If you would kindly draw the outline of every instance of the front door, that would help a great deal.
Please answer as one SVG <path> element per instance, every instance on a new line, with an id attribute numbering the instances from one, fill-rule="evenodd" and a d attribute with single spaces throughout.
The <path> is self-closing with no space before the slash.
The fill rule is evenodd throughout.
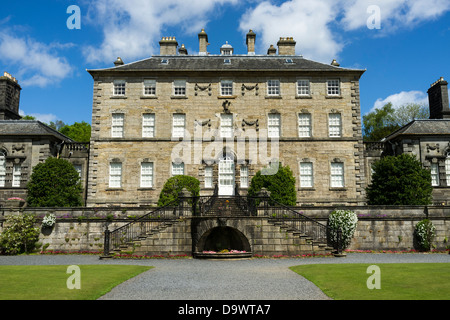
<path id="1" fill-rule="evenodd" d="M 224 156 L 226 157 L 221 158 L 219 164 L 219 176 L 218 180 L 219 182 L 219 196 L 230 196 L 234 195 L 235 179 L 235 167 L 233 158 L 228 156 Z"/>

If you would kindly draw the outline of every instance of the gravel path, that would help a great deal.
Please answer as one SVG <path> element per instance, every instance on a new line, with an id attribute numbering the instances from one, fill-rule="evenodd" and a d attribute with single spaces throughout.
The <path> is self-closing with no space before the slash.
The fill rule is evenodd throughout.
<path id="1" fill-rule="evenodd" d="M 96 256 L 80 255 L 40 256 L 0 256 L 0 265 L 72 265 L 95 264 L 126 264 L 154 266 L 154 268 L 135 277 L 115 287 L 112 291 L 100 298 L 100 300 L 269 300 L 325 300 L 330 299 L 309 281 L 287 268 L 291 266 L 307 264 L 360 263 L 374 264 L 387 263 L 413 263 L 450 262 L 450 255 L 446 254 L 370 254 L 350 253 L 344 258 L 268 259 L 232 260 L 161 259 L 139 260 L 115 260 L 111 259 L 101 260 Z"/>

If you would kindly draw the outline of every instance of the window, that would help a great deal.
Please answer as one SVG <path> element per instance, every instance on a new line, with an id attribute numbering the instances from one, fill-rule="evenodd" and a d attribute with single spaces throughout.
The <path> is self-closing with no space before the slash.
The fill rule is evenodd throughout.
<path id="1" fill-rule="evenodd" d="M 344 187 L 344 167 L 343 163 L 337 162 L 333 162 L 335 163 L 331 163 L 331 187 L 337 188 L 341 188 Z"/>
<path id="2" fill-rule="evenodd" d="M 109 186 L 111 188 L 119 188 L 121 187 L 122 169 L 122 164 L 120 163 L 111 163 L 110 166 Z"/>
<path id="3" fill-rule="evenodd" d="M 13 168 L 13 172 L 12 187 L 20 187 L 21 177 L 21 165 L 19 164 L 14 164 Z"/>
<path id="4" fill-rule="evenodd" d="M 140 186 L 143 188 L 149 188 L 153 187 L 153 163 L 149 162 L 147 163 L 142 163 L 141 166 L 141 177 Z"/>
<path id="5" fill-rule="evenodd" d="M 112 115 L 112 129 L 111 133 L 112 137 L 116 137 L 119 138 L 123 137 L 124 127 L 124 114 L 120 113 L 115 113 L 113 114 Z"/>
<path id="6" fill-rule="evenodd" d="M 229 138 L 233 137 L 233 115 L 231 114 L 221 114 L 221 137 L 224 138 Z"/>
<path id="7" fill-rule="evenodd" d="M 126 82 L 123 80 L 115 80 L 114 83 L 114 96 L 125 96 L 126 92 Z"/>
<path id="8" fill-rule="evenodd" d="M 447 158 L 445 161 L 446 180 L 447 186 L 450 186 L 450 158 Z M 1 163 L 0 165 L 0 171 L 1 169 Z M 1 172 L 0 174 L 0 180 L 1 178 Z M 0 152 L 0 156 L 1 158 L 1 154 Z M 0 182 L 1 184 L 1 180 Z"/>
<path id="9" fill-rule="evenodd" d="M 221 82 L 221 96 L 232 96 L 233 94 L 233 82 L 229 80 L 224 80 L 222 81 Z"/>
<path id="10" fill-rule="evenodd" d="M 82 165 L 80 165 L 74 164 L 74 167 L 78 174 L 81 179 L 82 176 Z"/>
<path id="11" fill-rule="evenodd" d="M 184 175 L 184 163 L 172 163 L 172 174 L 173 176 L 178 175 Z"/>
<path id="12" fill-rule="evenodd" d="M 155 96 L 156 94 L 156 80 L 152 79 L 148 80 L 144 80 L 144 95 L 147 96 Z"/>
<path id="13" fill-rule="evenodd" d="M 173 84 L 174 88 L 174 95 L 177 96 L 185 96 L 186 94 L 186 81 L 184 80 L 175 80 Z"/>
<path id="14" fill-rule="evenodd" d="M 436 163 L 432 163 L 430 169 L 431 167 L 431 182 L 432 186 L 439 186 L 439 173 L 438 164 Z"/>
<path id="15" fill-rule="evenodd" d="M 151 138 L 155 136 L 155 114 L 145 114 L 143 115 L 142 126 L 142 137 L 149 137 Z"/>
<path id="16" fill-rule="evenodd" d="M 241 166 L 240 171 L 240 187 L 244 188 L 248 188 L 249 182 L 248 184 L 249 180 L 248 166 Z"/>
<path id="17" fill-rule="evenodd" d="M 268 117 L 268 137 L 271 138 L 279 138 L 280 136 L 280 114 L 269 114 Z"/>
<path id="18" fill-rule="evenodd" d="M 175 138 L 183 138 L 185 133 L 185 115 L 183 114 L 174 114 L 173 117 L 173 125 L 172 136 Z"/>
<path id="19" fill-rule="evenodd" d="M 337 113 L 333 113 L 329 114 L 329 136 L 332 137 L 340 137 L 341 135 L 341 114 Z"/>
<path id="20" fill-rule="evenodd" d="M 6 173 L 6 155 L 4 152 L 0 151 L 0 187 L 5 187 Z"/>
<path id="21" fill-rule="evenodd" d="M 339 96 L 340 94 L 340 84 L 339 80 L 335 79 L 333 80 L 328 80 L 327 83 L 327 95 L 330 96 Z"/>
<path id="22" fill-rule="evenodd" d="M 310 162 L 301 162 L 300 165 L 300 187 L 311 188 L 313 187 L 313 164 Z"/>
<path id="23" fill-rule="evenodd" d="M 298 131 L 299 137 L 311 137 L 311 114 L 303 113 L 298 115 Z"/>
<path id="24" fill-rule="evenodd" d="M 309 96 L 310 94 L 310 85 L 309 80 L 298 80 L 297 83 L 297 95 L 300 96 Z"/>
<path id="25" fill-rule="evenodd" d="M 212 166 L 208 166 L 206 167 L 205 168 L 205 188 L 212 188 L 213 184 L 213 168 Z"/>
<path id="26" fill-rule="evenodd" d="M 267 94 L 270 96 L 276 96 L 280 95 L 280 81 L 278 80 L 268 80 L 267 83 Z"/>

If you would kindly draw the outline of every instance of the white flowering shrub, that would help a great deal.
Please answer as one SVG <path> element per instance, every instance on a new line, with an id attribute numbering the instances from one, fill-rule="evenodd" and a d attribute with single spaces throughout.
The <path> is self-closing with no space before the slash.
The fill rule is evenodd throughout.
<path id="1" fill-rule="evenodd" d="M 415 234 L 417 242 L 421 250 L 429 251 L 431 249 L 433 238 L 434 240 L 436 229 L 432 222 L 428 219 L 424 219 L 416 224 L 415 229 Z"/>
<path id="2" fill-rule="evenodd" d="M 53 227 L 56 222 L 56 218 L 55 215 L 51 214 L 47 214 L 43 219 L 42 223 L 42 227 L 46 227 L 49 228 Z"/>
<path id="3" fill-rule="evenodd" d="M 340 228 L 342 233 L 341 238 L 341 249 L 344 249 L 349 246 L 354 233 L 356 229 L 358 220 L 357 215 L 353 211 L 347 210 L 336 210 L 329 214 L 328 223 L 329 229 L 330 235 L 329 233 L 330 238 L 333 242 L 337 242 L 337 233 Z"/>
<path id="4" fill-rule="evenodd" d="M 39 228 L 35 227 L 35 220 L 34 216 L 27 214 L 14 216 L 8 216 L 5 222 L 3 231 L 0 235 L 0 254 L 14 255 L 24 253 L 28 253 L 33 251 L 39 238 Z"/>

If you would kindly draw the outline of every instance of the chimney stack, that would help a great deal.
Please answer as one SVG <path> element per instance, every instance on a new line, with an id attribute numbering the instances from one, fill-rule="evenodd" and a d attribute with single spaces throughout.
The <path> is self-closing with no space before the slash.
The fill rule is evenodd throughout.
<path id="1" fill-rule="evenodd" d="M 188 53 L 187 49 L 186 49 L 184 44 L 182 44 L 178 51 L 180 55 L 188 55 Z"/>
<path id="2" fill-rule="evenodd" d="M 295 55 L 295 47 L 296 43 L 293 39 L 292 37 L 280 37 L 280 39 L 277 44 L 278 48 L 278 54 L 281 55 Z"/>
<path id="3" fill-rule="evenodd" d="M 199 34 L 198 33 L 199 45 L 199 55 L 207 55 L 207 46 L 209 45 L 208 41 L 208 37 L 204 29 L 203 28 Z"/>
<path id="4" fill-rule="evenodd" d="M 159 42 L 160 46 L 160 55 L 176 55 L 177 53 L 178 42 L 177 42 L 175 37 L 163 37 L 161 41 Z"/>
<path id="5" fill-rule="evenodd" d="M 250 29 L 246 36 L 246 42 L 248 51 L 248 55 L 255 55 L 255 44 L 256 34 Z"/>
<path id="6" fill-rule="evenodd" d="M 433 83 L 427 91 L 429 100 L 430 119 L 450 119 L 449 99 L 448 94 L 448 83 L 442 76 L 440 79 Z"/>
<path id="7" fill-rule="evenodd" d="M 272 45 L 271 44 L 267 52 L 268 55 L 276 55 L 277 49 Z"/>
<path id="8" fill-rule="evenodd" d="M 4 75 L 0 77 L 0 120 L 17 120 L 21 119 L 19 112 L 20 94 L 21 88 L 16 78 L 12 76 L 8 73 L 4 71 Z"/>

